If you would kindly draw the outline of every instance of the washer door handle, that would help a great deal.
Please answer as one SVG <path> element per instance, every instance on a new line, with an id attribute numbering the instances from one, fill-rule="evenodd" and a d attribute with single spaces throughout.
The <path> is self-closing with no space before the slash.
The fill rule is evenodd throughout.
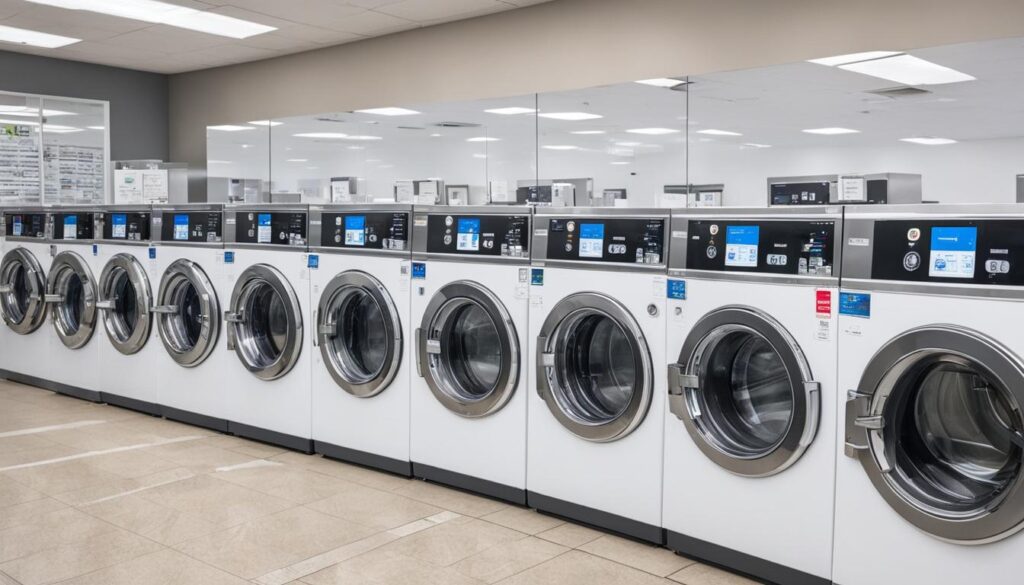
<path id="1" fill-rule="evenodd" d="M 699 390 L 699 377 L 686 373 L 686 366 L 678 363 L 668 365 L 668 399 L 670 410 L 678 419 L 683 420 L 693 417 L 687 406 L 686 393 L 687 389 Z"/>
<path id="2" fill-rule="evenodd" d="M 178 312 L 178 308 L 173 305 L 157 305 L 150 308 L 150 312 L 156 314 L 175 314 Z M 203 315 L 204 319 L 207 316 Z"/>
<path id="3" fill-rule="evenodd" d="M 44 297 L 44 302 L 52 304 L 58 303 L 62 303 L 64 300 L 64 296 L 60 294 L 45 294 Z"/>
<path id="4" fill-rule="evenodd" d="M 11 293 L 13 289 L 12 285 L 8 284 L 2 284 L 4 285 L 0 285 L 0 294 L 6 294 Z"/>
<path id="5" fill-rule="evenodd" d="M 95 308 L 99 310 L 108 311 L 114 310 L 116 307 L 116 300 L 105 300 L 103 301 L 98 301 L 94 303 Z"/>

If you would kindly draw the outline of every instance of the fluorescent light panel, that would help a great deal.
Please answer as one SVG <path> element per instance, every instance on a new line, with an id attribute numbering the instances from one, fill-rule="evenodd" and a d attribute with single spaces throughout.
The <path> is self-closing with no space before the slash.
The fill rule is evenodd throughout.
<path id="1" fill-rule="evenodd" d="M 767 144 L 753 143 L 744 143 L 743 146 L 745 147 L 762 149 L 760 148 L 769 148 L 772 146 Z"/>
<path id="2" fill-rule="evenodd" d="M 541 148 L 551 150 L 566 151 L 571 150 L 575 150 L 579 147 L 572 145 L 546 145 Z"/>
<path id="3" fill-rule="evenodd" d="M 840 127 L 822 127 L 824 128 L 806 129 L 802 130 L 804 133 L 820 135 L 832 135 L 853 134 L 861 132 L 858 130 Z"/>
<path id="4" fill-rule="evenodd" d="M 673 88 L 686 83 L 685 81 L 672 78 L 652 78 L 654 79 L 637 80 L 636 83 L 665 88 Z"/>
<path id="5" fill-rule="evenodd" d="M 248 124 L 258 126 L 268 126 L 270 127 L 279 126 L 284 123 L 276 121 L 268 120 L 256 120 L 247 122 Z"/>
<path id="6" fill-rule="evenodd" d="M 400 116 L 420 114 L 421 112 L 409 109 L 398 107 L 384 107 L 382 108 L 376 108 L 356 110 L 357 113 L 369 114 L 387 116 Z"/>
<path id="7" fill-rule="evenodd" d="M 500 140 L 499 138 L 483 136 L 484 137 L 474 137 L 466 139 L 467 142 L 495 142 Z"/>
<path id="8" fill-rule="evenodd" d="M 719 136 L 742 136 L 742 134 L 737 132 L 715 129 L 705 129 L 696 131 L 696 133 L 701 134 Z"/>
<path id="9" fill-rule="evenodd" d="M 251 130 L 256 129 L 250 126 L 234 125 L 216 125 L 212 126 L 208 126 L 207 130 L 223 131 L 228 132 L 233 132 Z"/>
<path id="10" fill-rule="evenodd" d="M 679 133 L 681 131 L 676 129 L 654 127 L 652 128 L 647 128 L 629 129 L 625 131 L 628 133 L 647 135 L 662 135 Z"/>
<path id="11" fill-rule="evenodd" d="M 808 60 L 808 62 L 827 66 L 837 66 L 852 63 L 900 55 L 900 52 L 890 51 L 871 51 L 867 52 L 863 52 Z"/>
<path id="12" fill-rule="evenodd" d="M 33 3 L 67 9 L 93 12 L 141 21 L 167 25 L 230 38 L 243 39 L 276 30 L 277 28 L 224 15 L 153 0 L 27 0 Z"/>
<path id="13" fill-rule="evenodd" d="M 309 132 L 307 133 L 301 133 L 293 134 L 294 137 L 307 138 L 336 139 L 348 138 L 348 134 L 337 132 Z"/>
<path id="14" fill-rule="evenodd" d="M 295 158 L 291 159 L 287 159 L 286 163 L 287 162 L 300 163 L 308 162 L 308 159 L 302 158 Z"/>
<path id="15" fill-rule="evenodd" d="M 910 55 L 904 54 L 885 58 L 846 64 L 837 66 L 842 69 L 884 79 L 910 86 L 948 84 L 976 80 L 974 76 Z"/>
<path id="16" fill-rule="evenodd" d="M 541 113 L 537 115 L 540 117 L 557 120 L 570 121 L 579 121 L 597 119 L 604 117 L 597 114 L 582 112 L 556 112 L 554 113 Z"/>
<path id="17" fill-rule="evenodd" d="M 488 113 L 503 115 L 512 115 L 534 113 L 536 110 L 532 108 L 518 107 L 507 107 L 484 110 Z"/>
<path id="18" fill-rule="evenodd" d="M 917 137 L 913 138 L 906 138 L 900 139 L 901 141 L 915 144 L 932 146 L 939 145 L 948 145 L 957 143 L 957 140 L 945 138 L 933 137 Z"/>
<path id="19" fill-rule="evenodd" d="M 80 42 L 81 39 L 7 26 L 0 25 L 0 42 L 4 42 L 46 48 L 58 48 Z"/>
<path id="20" fill-rule="evenodd" d="M 603 130 L 585 130 L 583 131 L 574 131 L 570 134 L 579 135 L 602 135 L 607 133 Z"/>

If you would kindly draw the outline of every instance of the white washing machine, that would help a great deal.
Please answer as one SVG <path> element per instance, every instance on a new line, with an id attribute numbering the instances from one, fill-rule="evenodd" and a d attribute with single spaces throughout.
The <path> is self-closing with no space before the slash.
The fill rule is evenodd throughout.
<path id="1" fill-rule="evenodd" d="M 48 304 L 53 334 L 49 336 L 48 377 L 57 392 L 95 401 L 101 401 L 99 348 L 101 344 L 94 337 L 101 324 L 98 279 L 103 268 L 99 255 L 100 245 L 95 242 L 95 224 L 99 209 L 91 207 L 51 207 L 49 214 L 53 257 L 48 270 L 45 300 Z"/>
<path id="2" fill-rule="evenodd" d="M 310 371 L 313 330 L 304 317 L 310 314 L 308 234 L 308 206 L 264 204 L 228 206 L 225 210 L 225 268 L 233 289 L 224 306 L 226 345 L 238 358 L 225 374 L 230 433 L 308 453 L 312 452 L 311 427 L 311 384 Z"/>
<path id="3" fill-rule="evenodd" d="M 537 209 L 533 234 L 530 297 L 529 406 L 528 503 L 537 509 L 655 543 L 662 542 L 661 515 L 663 414 L 665 398 L 665 334 L 667 210 L 643 209 L 548 209 Z"/>
<path id="4" fill-rule="evenodd" d="M 153 374 L 161 349 L 158 343 L 151 343 L 153 298 L 159 275 L 155 272 L 156 251 L 151 245 L 151 205 L 132 206 L 106 206 L 97 214 L 96 237 L 99 248 L 98 299 L 99 318 L 107 341 L 99 343 L 98 358 L 101 364 L 98 383 L 103 402 L 159 416 L 161 411 L 157 398 L 157 381 Z"/>
<path id="5" fill-rule="evenodd" d="M 0 355 L 0 376 L 13 380 L 42 387 L 50 387 L 48 380 L 52 366 L 49 356 L 52 333 L 46 325 L 47 309 L 45 301 L 46 275 L 51 260 L 48 215 L 44 208 L 27 208 L 23 209 L 8 209 L 3 212 L 5 236 L 0 263 L 0 315 L 4 323 L 0 330 L 0 346 L 4 347 Z"/>
<path id="6" fill-rule="evenodd" d="M 311 326 L 315 333 L 312 355 L 312 434 L 315 451 L 329 457 L 364 465 L 407 476 L 411 474 L 409 451 L 410 374 L 415 364 L 412 359 L 414 327 L 410 325 L 410 226 L 412 209 L 410 205 L 340 206 L 315 206 L 310 209 L 310 246 L 313 257 L 310 285 Z"/>
<path id="7" fill-rule="evenodd" d="M 411 457 L 415 476 L 520 504 L 525 503 L 526 473 L 526 416 L 527 410 L 525 357 L 527 346 L 530 209 L 523 207 L 415 207 L 414 211 L 411 320 L 416 328 L 416 372 L 411 381 Z"/>
<path id="8" fill-rule="evenodd" d="M 1024 545 L 1024 467 L 1024 343 L 1020 325 L 1024 318 L 1024 209 L 1017 205 L 927 205 L 847 208 L 839 321 L 840 343 L 839 387 L 849 391 L 838 407 L 837 491 L 833 581 L 842 585 L 1017 583 L 1021 580 L 1020 558 Z"/>
<path id="9" fill-rule="evenodd" d="M 158 205 L 153 208 L 151 232 L 155 247 L 156 263 L 154 274 L 154 326 L 160 338 L 150 343 L 158 347 L 155 370 L 157 401 L 164 417 L 222 432 L 228 432 L 228 373 L 237 369 L 237 358 L 223 343 L 222 306 L 230 297 L 234 283 L 228 280 L 224 262 L 224 206 L 216 204 Z"/>
<path id="10" fill-rule="evenodd" d="M 798 585 L 824 585 L 831 581 L 833 513 L 837 338 L 836 323 L 843 216 L 841 207 L 694 209 L 673 211 L 668 291 L 668 410 L 665 416 L 663 521 L 669 549 L 770 582 Z"/>

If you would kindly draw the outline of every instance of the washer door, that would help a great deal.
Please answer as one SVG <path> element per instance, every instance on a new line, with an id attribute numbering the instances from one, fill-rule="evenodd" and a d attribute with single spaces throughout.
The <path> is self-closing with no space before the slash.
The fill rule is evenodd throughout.
<path id="1" fill-rule="evenodd" d="M 317 340 L 325 365 L 333 378 L 342 389 L 356 397 L 372 397 L 385 390 L 395 377 L 401 362 L 402 334 L 398 311 L 386 289 L 377 279 L 364 272 L 352 270 L 337 275 L 329 282 L 321 296 L 317 311 Z"/>
<path id="2" fill-rule="evenodd" d="M 32 253 L 23 248 L 17 248 L 7 253 L 0 264 L 0 315 L 11 330 L 19 334 L 26 335 L 38 329 L 44 321 L 46 315 L 45 294 L 46 280 L 38 261 Z"/>
<path id="3" fill-rule="evenodd" d="M 284 275 L 268 264 L 258 264 L 247 268 L 238 278 L 233 290 L 229 308 L 225 315 L 228 335 L 228 347 L 235 352 L 242 364 L 257 377 L 264 380 L 275 380 L 287 374 L 296 364 L 302 348 L 303 324 L 299 302 L 292 287 Z"/>
<path id="4" fill-rule="evenodd" d="M 520 367 L 520 351 L 516 329 L 506 308 L 491 291 L 473 281 L 458 281 L 448 284 L 435 293 L 427 307 L 417 336 L 419 374 L 424 377 L 437 400 L 452 412 L 465 417 L 484 417 L 501 409 L 515 393 Z"/>
<path id="5" fill-rule="evenodd" d="M 188 259 L 179 259 L 170 265 L 163 275 L 157 297 L 157 305 L 152 309 L 156 316 L 156 325 L 165 349 L 174 361 L 184 367 L 194 367 L 202 363 L 213 351 L 220 331 L 220 305 L 214 286 L 206 274 L 198 264 Z"/>
<path id="6" fill-rule="evenodd" d="M 704 316 L 693 328 L 684 343 L 677 363 L 669 366 L 670 409 L 685 425 L 692 438 L 704 454 L 721 467 L 742 476 L 761 477 L 779 473 L 795 463 L 814 439 L 820 419 L 820 386 L 811 379 L 810 368 L 798 344 L 782 325 L 766 314 L 750 307 L 731 306 L 718 309 Z"/>
<path id="7" fill-rule="evenodd" d="M 850 391 L 846 407 L 846 453 L 858 458 L 876 489 L 895 511 L 923 531 L 944 540 L 964 544 L 979 544 L 1003 539 L 1024 527 L 1024 416 L 1020 410 L 1024 400 L 1024 365 L 1018 357 L 994 340 L 978 332 L 954 325 L 935 325 L 911 330 L 887 342 L 870 361 L 856 391 Z"/>
<path id="8" fill-rule="evenodd" d="M 102 271 L 99 282 L 99 301 L 96 306 L 103 312 L 102 320 L 109 339 L 115 348 L 121 353 L 127 355 L 135 354 L 143 348 L 149 339 L 151 327 L 152 294 L 148 277 L 145 270 L 134 256 L 121 252 L 109 260 Z"/>
<path id="9" fill-rule="evenodd" d="M 95 329 L 97 314 L 97 288 L 92 272 L 83 258 L 74 251 L 62 251 L 54 257 L 47 281 L 45 301 L 53 305 L 51 314 L 57 335 L 65 346 L 71 349 L 81 348 L 89 341 Z"/>
<path id="10" fill-rule="evenodd" d="M 594 293 L 577 293 L 564 298 L 555 305 L 545 321 L 538 337 L 537 358 L 538 391 L 557 420 L 567 429 L 583 439 L 598 442 L 606 442 L 623 438 L 639 426 L 646 416 L 653 394 L 652 362 L 647 342 L 637 321 L 621 303 L 605 295 Z"/>

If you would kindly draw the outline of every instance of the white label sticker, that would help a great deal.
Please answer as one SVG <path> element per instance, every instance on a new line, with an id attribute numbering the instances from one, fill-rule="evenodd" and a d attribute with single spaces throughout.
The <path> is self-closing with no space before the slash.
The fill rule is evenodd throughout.
<path id="1" fill-rule="evenodd" d="M 824 341 L 828 341 L 831 336 L 831 321 L 827 319 L 820 319 L 819 318 L 815 335 L 817 340 Z"/>
<path id="2" fill-rule="evenodd" d="M 414 219 L 414 226 L 423 227 L 423 226 L 427 226 L 429 220 L 425 217 L 418 217 Z"/>
<path id="3" fill-rule="evenodd" d="M 851 246 L 866 247 L 870 245 L 870 238 L 856 238 L 852 237 L 848 239 L 848 244 Z"/>
<path id="4" fill-rule="evenodd" d="M 516 285 L 515 296 L 516 299 L 527 299 L 529 296 L 529 286 L 524 283 Z"/>
<path id="5" fill-rule="evenodd" d="M 546 229 L 535 229 L 534 234 L 537 237 L 546 237 L 548 234 L 548 230 Z"/>
<path id="6" fill-rule="evenodd" d="M 861 323 L 848 323 L 844 326 L 843 331 L 844 334 L 858 337 L 862 335 Z"/>
<path id="7" fill-rule="evenodd" d="M 671 235 L 673 239 L 685 239 L 688 235 L 688 231 L 673 230 Z"/>

